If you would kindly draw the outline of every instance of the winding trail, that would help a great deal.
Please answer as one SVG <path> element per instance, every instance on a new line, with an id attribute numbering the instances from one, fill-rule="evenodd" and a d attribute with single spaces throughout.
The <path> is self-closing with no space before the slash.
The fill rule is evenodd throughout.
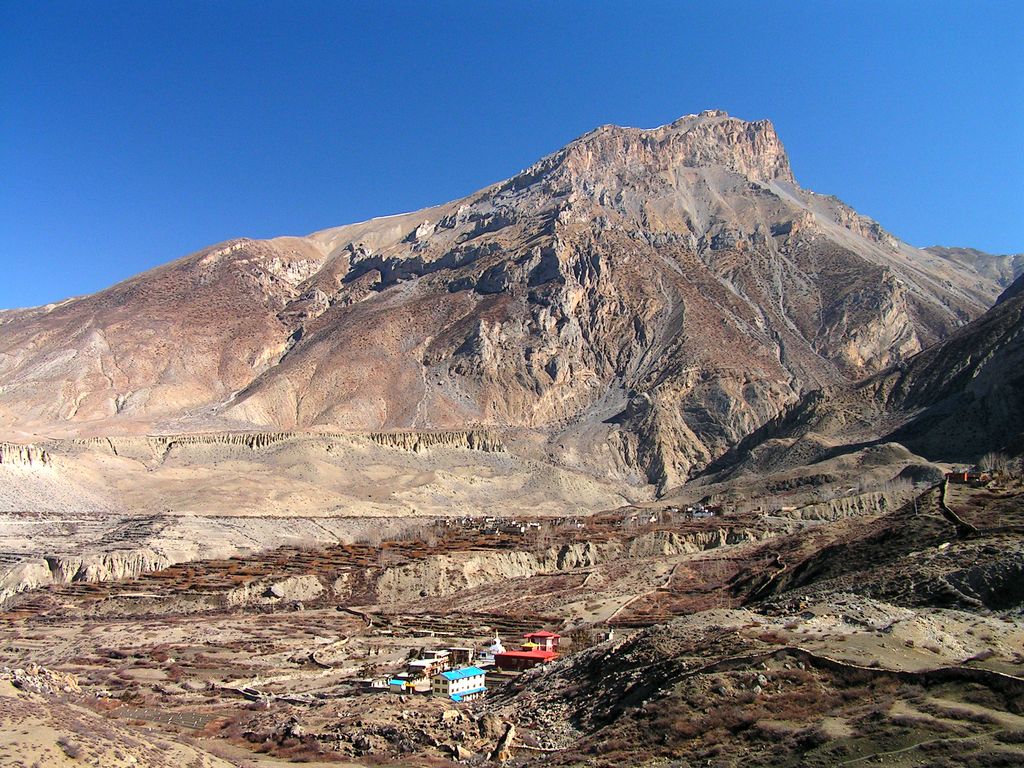
<path id="1" fill-rule="evenodd" d="M 663 583 L 647 591 L 636 594 L 623 603 L 604 620 L 607 623 L 615 619 L 622 611 L 635 602 L 650 595 L 668 588 L 672 581 L 679 567 L 683 565 L 685 561 L 681 561 L 676 563 L 667 575 Z"/>
<path id="2" fill-rule="evenodd" d="M 948 479 L 944 478 L 942 481 L 938 501 L 940 511 L 945 518 L 956 527 L 958 536 L 965 537 L 978 534 L 978 529 L 965 521 L 947 505 L 946 498 L 948 483 Z"/>
<path id="3" fill-rule="evenodd" d="M 873 753 L 833 764 L 837 766 L 855 765 L 870 760 L 874 761 L 884 757 L 897 755 L 916 750 L 927 745 L 942 743 L 949 743 L 977 739 L 979 734 L 970 734 L 960 737 L 940 737 L 919 742 L 900 749 Z M 983 735 L 992 736 L 1004 732 L 1009 729 L 1003 728 L 988 732 Z"/>

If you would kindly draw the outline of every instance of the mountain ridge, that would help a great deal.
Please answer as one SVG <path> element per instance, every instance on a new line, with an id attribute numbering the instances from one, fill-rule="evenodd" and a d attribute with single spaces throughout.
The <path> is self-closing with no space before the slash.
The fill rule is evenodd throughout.
<path id="1" fill-rule="evenodd" d="M 791 407 L 759 428 L 707 468 L 706 476 L 718 481 L 781 468 L 807 467 L 843 454 L 853 454 L 868 447 L 899 444 L 929 460 L 972 465 L 988 452 L 1006 452 L 1012 456 L 1024 450 L 1024 295 L 1024 275 L 1020 276 L 1002 293 L 995 305 L 980 317 L 920 353 L 859 382 L 809 392 Z"/>
<path id="2" fill-rule="evenodd" d="M 0 429 L 13 434 L 99 434 L 263 428 L 380 430 L 497 427 L 537 435 L 559 461 L 631 483 L 674 484 L 700 469 L 812 389 L 868 376 L 933 344 L 985 310 L 997 296 L 998 281 L 966 264 L 912 248 L 836 199 L 799 188 L 781 143 L 769 121 L 746 122 L 711 109 L 654 129 L 599 127 L 506 180 L 450 203 L 294 237 L 228 240 L 90 295 L 41 308 L 0 313 Z"/>

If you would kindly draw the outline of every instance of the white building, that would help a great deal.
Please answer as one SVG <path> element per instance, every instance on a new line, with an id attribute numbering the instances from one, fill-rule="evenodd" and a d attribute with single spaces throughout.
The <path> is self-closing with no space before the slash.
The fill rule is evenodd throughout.
<path id="1" fill-rule="evenodd" d="M 456 702 L 466 701 L 483 696 L 486 690 L 484 670 L 474 666 L 471 666 L 443 672 L 433 677 L 432 682 L 432 695 L 445 696 Z"/>

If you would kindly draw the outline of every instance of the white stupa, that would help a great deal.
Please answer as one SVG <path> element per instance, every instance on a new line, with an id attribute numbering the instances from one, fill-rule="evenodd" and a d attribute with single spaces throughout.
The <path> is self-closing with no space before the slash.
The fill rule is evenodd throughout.
<path id="1" fill-rule="evenodd" d="M 494 643 L 488 649 L 491 654 L 504 653 L 505 649 L 501 642 L 499 637 L 497 631 L 495 633 Z"/>
<path id="2" fill-rule="evenodd" d="M 505 649 L 500 640 L 497 631 L 495 631 L 494 643 L 488 647 L 488 648 L 482 655 L 484 659 L 493 662 L 495 654 L 505 653 Z"/>

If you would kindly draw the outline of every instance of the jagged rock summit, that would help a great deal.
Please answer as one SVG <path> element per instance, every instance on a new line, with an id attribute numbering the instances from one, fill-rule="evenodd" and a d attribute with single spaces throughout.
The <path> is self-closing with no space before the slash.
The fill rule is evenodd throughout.
<path id="1" fill-rule="evenodd" d="M 836 199 L 800 189 L 772 123 L 740 120 L 711 110 L 651 130 L 605 126 L 585 135 L 508 180 L 442 206 L 295 237 L 225 242 L 86 297 L 33 309 L 0 312 L 0 431 L 8 437 L 242 430 L 404 430 L 489 428 L 536 447 L 566 466 L 631 483 L 677 484 L 810 391 L 872 375 L 944 338 L 990 306 L 1000 291 L 999 281 L 970 262 L 912 248 Z"/>
<path id="2" fill-rule="evenodd" d="M 781 181 L 795 183 L 788 157 L 770 121 L 747 122 L 731 118 L 724 111 L 710 110 L 697 115 L 687 115 L 667 125 L 648 130 L 605 125 L 585 135 L 531 167 L 521 176 L 530 180 L 562 172 L 562 178 L 573 177 L 593 183 L 611 183 L 617 177 L 621 182 L 655 173 L 669 173 L 673 168 L 717 166 L 760 182 Z"/>

